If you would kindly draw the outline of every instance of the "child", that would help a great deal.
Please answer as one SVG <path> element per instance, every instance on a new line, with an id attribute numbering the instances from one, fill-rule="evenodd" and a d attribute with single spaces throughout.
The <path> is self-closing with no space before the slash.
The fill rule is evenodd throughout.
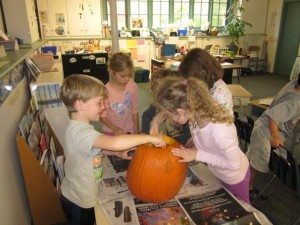
<path id="1" fill-rule="evenodd" d="M 105 112 L 105 106 L 104 102 L 107 96 L 105 86 L 98 80 L 92 77 L 84 75 L 73 75 L 66 78 L 62 85 L 60 93 L 61 98 L 68 110 L 70 115 L 70 120 L 66 128 L 64 149 L 65 161 L 64 165 L 65 175 L 61 187 L 61 202 L 63 209 L 70 224 L 78 224 L 93 225 L 95 220 L 94 210 L 93 208 L 97 202 L 98 183 L 101 179 L 102 175 L 101 157 L 102 153 L 109 154 L 116 154 L 121 157 L 128 158 L 126 150 L 144 143 L 150 142 L 158 146 L 163 146 L 164 142 L 161 136 L 139 135 L 127 135 L 111 136 L 103 135 L 96 131 L 90 123 L 92 121 L 99 121 L 101 114 Z"/>
<path id="2" fill-rule="evenodd" d="M 233 193 L 236 196 L 249 204 L 249 184 L 250 174 L 249 163 L 247 157 L 239 148 L 237 135 L 232 116 L 222 107 L 213 100 L 205 83 L 197 79 L 193 78 L 186 79 L 182 78 L 164 78 L 155 89 L 154 103 L 157 108 L 175 122 L 180 124 L 184 124 L 189 121 L 192 136 L 196 149 L 178 148 L 174 148 L 172 151 L 173 154 L 182 158 L 179 162 L 189 162 L 195 160 L 206 163 L 214 175 L 222 182 L 223 186 Z"/>
<path id="3" fill-rule="evenodd" d="M 180 65 L 178 70 L 178 74 L 186 78 L 192 77 L 200 80 L 205 82 L 209 89 L 209 91 L 214 100 L 222 106 L 227 109 L 230 114 L 233 115 L 233 106 L 232 95 L 226 84 L 222 79 L 223 75 L 223 70 L 219 62 L 211 55 L 206 51 L 200 48 L 192 48 L 186 55 Z M 151 126 L 150 134 L 158 133 L 158 127 L 161 122 L 159 117 L 154 120 Z"/>
<path id="4" fill-rule="evenodd" d="M 109 82 L 105 85 L 108 91 L 108 102 L 109 106 L 107 109 L 107 114 L 100 118 L 104 125 L 103 132 L 107 134 L 115 135 L 127 133 L 132 133 L 136 134 L 139 133 L 138 101 L 138 89 L 136 83 L 132 79 L 133 68 L 133 64 L 130 57 L 126 53 L 119 52 L 112 55 L 109 60 L 108 64 L 109 78 Z"/>
<path id="5" fill-rule="evenodd" d="M 269 169 L 269 162 L 271 146 L 276 148 L 280 145 L 284 146 L 288 149 L 290 149 L 291 140 L 293 136 L 293 129 L 300 117 L 300 80 L 298 76 L 298 79 L 290 81 L 277 95 L 272 102 L 270 106 L 255 123 L 251 136 L 250 143 L 250 148 L 247 154 L 251 167 L 250 192 L 250 197 L 253 199 L 259 195 L 259 191 L 254 188 L 254 182 L 257 172 L 268 173 Z M 261 199 L 265 199 L 264 195 Z"/>
<path id="6" fill-rule="evenodd" d="M 200 48 L 193 48 L 187 53 L 179 67 L 178 71 L 179 75 L 187 78 L 190 77 L 196 78 L 205 82 L 209 89 L 209 91 L 214 100 L 229 111 L 232 116 L 233 114 L 233 106 L 232 95 L 225 82 L 222 80 L 223 76 L 223 70 L 220 64 L 216 59 L 216 58 L 211 55 L 206 51 Z"/>
<path id="7" fill-rule="evenodd" d="M 190 133 L 188 123 L 182 126 L 180 125 L 181 126 L 176 125 L 169 120 L 168 120 L 163 123 L 165 125 L 162 129 L 166 131 L 167 135 L 172 137 L 176 139 L 181 144 L 185 145 L 187 141 L 190 137 Z M 152 103 L 147 110 L 143 113 L 142 118 L 142 132 L 145 133 L 149 133 L 150 129 L 150 124 L 154 117 L 156 116 L 157 112 L 156 108 Z M 159 80 L 166 77 L 174 77 L 175 75 L 170 69 L 162 68 L 152 74 L 151 79 L 151 91 L 153 92 L 154 89 L 157 85 Z M 159 120 L 163 121 L 164 119 L 163 118 L 159 119 Z"/>

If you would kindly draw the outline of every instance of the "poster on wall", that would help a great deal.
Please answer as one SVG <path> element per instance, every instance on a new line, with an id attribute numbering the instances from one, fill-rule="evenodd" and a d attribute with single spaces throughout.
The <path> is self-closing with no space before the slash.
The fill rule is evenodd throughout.
<path id="1" fill-rule="evenodd" d="M 141 18 L 131 17 L 131 28 L 141 28 L 145 27 L 142 25 L 144 24 L 143 22 L 143 18 Z"/>
<path id="2" fill-rule="evenodd" d="M 64 13 L 56 13 L 55 15 L 56 21 L 56 25 L 65 25 L 65 21 L 66 22 Z"/>
<path id="3" fill-rule="evenodd" d="M 46 11 L 39 11 L 40 19 L 41 23 L 48 23 L 48 12 Z"/>

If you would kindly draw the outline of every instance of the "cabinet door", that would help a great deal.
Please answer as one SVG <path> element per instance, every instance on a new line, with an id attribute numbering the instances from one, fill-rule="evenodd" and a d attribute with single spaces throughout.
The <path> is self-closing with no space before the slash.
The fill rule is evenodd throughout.
<path id="1" fill-rule="evenodd" d="M 101 22 L 100 5 L 100 1 L 98 0 L 83 0 L 84 4 L 84 11 L 85 27 L 85 31 L 86 35 L 100 35 L 101 33 Z"/>
<path id="2" fill-rule="evenodd" d="M 48 1 L 46 0 L 41 0 L 37 1 L 38 12 L 39 20 L 39 24 L 41 32 L 42 38 L 45 38 L 51 36 L 50 27 L 49 18 L 48 5 Z"/>
<path id="3" fill-rule="evenodd" d="M 84 8 L 85 8 L 83 0 L 67 0 L 67 5 L 68 19 L 69 25 L 68 23 L 69 29 L 69 35 L 72 36 L 83 36 L 85 35 L 84 16 Z"/>
<path id="4" fill-rule="evenodd" d="M 48 0 L 48 7 L 49 19 L 51 31 L 51 36 L 64 36 L 68 35 L 68 23 L 67 19 L 66 2 L 65 0 Z"/>
<path id="5" fill-rule="evenodd" d="M 35 42 L 35 41 L 39 40 L 38 24 L 37 20 L 36 11 L 34 0 L 27 0 L 26 3 L 27 12 L 28 16 L 29 30 L 31 38 L 31 42 Z"/>

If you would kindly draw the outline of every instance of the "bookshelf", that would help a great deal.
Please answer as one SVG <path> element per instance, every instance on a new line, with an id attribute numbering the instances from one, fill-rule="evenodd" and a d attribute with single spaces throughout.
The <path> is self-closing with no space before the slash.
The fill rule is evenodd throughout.
<path id="1" fill-rule="evenodd" d="M 17 138 L 17 146 L 23 174 L 25 185 L 33 221 L 35 225 L 51 225 L 66 221 L 59 199 L 59 193 L 44 171 L 42 167 L 33 152 L 28 145 L 25 140 L 22 136 L 18 134 L 16 140 Z"/>
<path id="2" fill-rule="evenodd" d="M 32 89 L 32 85 L 39 87 L 46 87 L 60 84 L 63 79 L 60 62 L 57 62 L 58 71 L 40 74 L 35 82 L 32 82 L 29 87 L 32 96 L 28 110 L 24 114 L 19 126 L 21 132 L 17 134 L 16 139 L 18 152 L 22 171 L 31 214 L 34 225 L 52 225 L 62 223 L 66 221 L 64 213 L 60 203 L 60 197 L 58 177 L 57 167 L 53 163 L 52 158 L 63 155 L 63 150 L 59 140 L 51 126 L 45 115 L 45 107 L 54 107 L 59 104 L 48 101 L 52 104 L 44 105 L 37 101 L 36 93 L 35 89 Z M 44 165 L 41 161 L 41 157 L 46 150 L 47 149 L 48 164 Z M 51 138 L 53 138 L 54 146 L 56 147 L 51 148 Z M 35 128 L 33 125 L 34 121 L 36 123 Z M 36 138 L 31 138 L 31 136 L 36 136 Z M 51 151 L 55 149 L 55 154 Z M 44 138 L 40 137 L 45 134 Z"/>

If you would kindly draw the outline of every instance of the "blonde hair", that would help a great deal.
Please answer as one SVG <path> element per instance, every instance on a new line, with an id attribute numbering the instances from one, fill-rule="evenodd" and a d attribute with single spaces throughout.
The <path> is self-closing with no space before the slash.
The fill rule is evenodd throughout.
<path id="1" fill-rule="evenodd" d="M 124 70 L 129 70 L 133 71 L 134 68 L 133 63 L 129 55 L 123 52 L 119 52 L 112 54 L 109 59 L 108 66 L 109 69 L 116 72 L 120 72 Z"/>
<path id="2" fill-rule="evenodd" d="M 158 81 L 163 78 L 171 76 L 175 76 L 175 74 L 172 70 L 165 68 L 160 68 L 160 69 L 154 72 L 151 76 L 151 90 L 153 91 L 156 86 L 158 85 Z"/>
<path id="3" fill-rule="evenodd" d="M 90 76 L 79 74 L 74 74 L 65 78 L 60 89 L 60 97 L 67 108 L 69 112 L 76 112 L 76 111 L 74 107 L 74 103 L 78 100 L 82 100 L 82 101 L 86 102 L 92 98 L 100 96 L 104 99 L 106 99 L 108 95 L 107 96 L 107 91 L 103 83 L 99 80 Z"/>
<path id="4" fill-rule="evenodd" d="M 167 110 L 169 112 L 174 113 L 178 109 L 183 109 L 188 111 L 190 116 L 190 122 L 199 122 L 203 119 L 207 119 L 215 123 L 232 123 L 233 119 L 226 109 L 213 100 L 210 94 L 207 86 L 204 82 L 199 80 L 200 79 L 192 78 L 187 79 L 180 77 L 167 77 L 161 80 L 160 80 L 158 85 L 154 91 L 154 103 L 159 111 Z"/>

